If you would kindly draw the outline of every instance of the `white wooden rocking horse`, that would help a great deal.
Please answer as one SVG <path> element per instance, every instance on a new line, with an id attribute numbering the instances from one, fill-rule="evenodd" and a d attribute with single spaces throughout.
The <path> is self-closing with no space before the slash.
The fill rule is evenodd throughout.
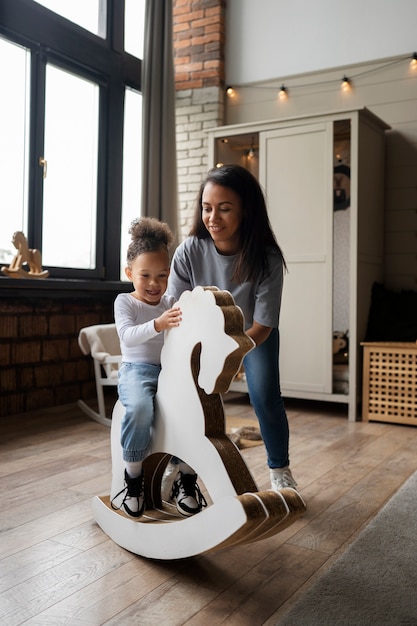
<path id="1" fill-rule="evenodd" d="M 182 312 L 181 325 L 166 332 L 161 358 L 161 369 L 156 400 L 156 413 L 151 451 L 144 463 L 146 510 L 144 516 L 136 520 L 110 508 L 110 501 L 123 487 L 124 467 L 120 442 L 120 427 L 124 409 L 119 400 L 114 407 L 111 430 L 112 466 L 113 477 L 110 496 L 94 497 L 93 502 L 94 517 L 101 528 L 119 545 L 136 554 L 155 559 L 180 559 L 237 544 L 259 540 L 280 532 L 294 522 L 305 510 L 304 501 L 295 489 L 284 489 L 279 493 L 269 490 L 260 492 L 239 451 L 225 433 L 225 417 L 221 394 L 227 391 L 234 376 L 238 372 L 244 355 L 253 348 L 253 341 L 244 333 L 242 311 L 235 305 L 231 293 L 213 288 L 196 287 L 193 291 L 184 292 L 178 302 Z M 205 487 L 208 506 L 195 516 L 185 518 L 179 515 L 175 507 L 161 500 L 161 488 L 164 472 L 172 455 L 178 456 L 194 468 Z"/>

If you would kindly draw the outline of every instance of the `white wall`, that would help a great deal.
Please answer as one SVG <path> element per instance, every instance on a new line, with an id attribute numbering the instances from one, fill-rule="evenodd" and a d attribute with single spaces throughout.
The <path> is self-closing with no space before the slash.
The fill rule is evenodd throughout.
<path id="1" fill-rule="evenodd" d="M 351 0 L 340 2 L 333 0 L 226 0 L 226 84 L 236 85 L 344 66 L 412 53 L 417 50 L 417 0 Z"/>
<path id="2" fill-rule="evenodd" d="M 352 0 L 342 3 L 331 0 L 226 0 L 226 83 L 237 88 L 234 97 L 226 100 L 225 124 L 237 125 L 367 107 L 391 127 L 387 134 L 386 151 L 385 204 L 384 285 L 392 289 L 417 289 L 417 67 L 410 64 L 410 56 L 417 51 L 417 0 Z M 347 92 L 340 90 L 340 79 L 344 73 L 351 78 L 353 88 Z M 278 88 L 284 81 L 290 95 L 284 102 L 277 97 Z"/>

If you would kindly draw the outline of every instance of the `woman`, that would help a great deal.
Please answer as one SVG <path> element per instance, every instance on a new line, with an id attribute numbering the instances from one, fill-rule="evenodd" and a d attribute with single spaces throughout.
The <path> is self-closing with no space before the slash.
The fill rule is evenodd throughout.
<path id="1" fill-rule="evenodd" d="M 240 166 L 232 164 L 211 170 L 201 185 L 196 204 L 193 224 L 189 236 L 176 250 L 173 257 L 168 287 L 168 293 L 178 298 L 183 291 L 191 289 L 198 285 L 206 286 L 213 285 L 232 294 L 236 303 L 242 310 L 245 318 L 246 332 L 257 346 L 243 358 L 250 400 L 258 418 L 266 449 L 272 489 L 276 491 L 286 487 L 295 488 L 296 484 L 289 467 L 289 432 L 287 416 L 280 390 L 279 373 L 279 334 L 278 329 L 285 262 L 282 252 L 271 229 L 264 196 L 258 182 L 249 171 Z"/>

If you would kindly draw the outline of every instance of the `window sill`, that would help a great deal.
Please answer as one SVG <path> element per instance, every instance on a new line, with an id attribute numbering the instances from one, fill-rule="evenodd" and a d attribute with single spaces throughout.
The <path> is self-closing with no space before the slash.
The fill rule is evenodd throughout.
<path id="1" fill-rule="evenodd" d="M 5 276 L 0 276 L 0 299 L 12 298 L 26 298 L 32 296 L 50 298 L 87 298 L 93 296 L 112 297 L 121 292 L 129 292 L 133 289 L 130 282 L 122 281 L 110 281 L 70 279 L 58 279 L 50 278 L 40 279 L 12 278 Z"/>

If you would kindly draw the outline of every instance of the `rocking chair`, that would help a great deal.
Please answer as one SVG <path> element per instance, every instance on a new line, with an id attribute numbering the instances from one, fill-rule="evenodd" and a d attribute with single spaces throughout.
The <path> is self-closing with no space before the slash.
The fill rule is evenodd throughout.
<path id="1" fill-rule="evenodd" d="M 103 387 L 106 386 L 117 386 L 118 382 L 118 372 L 121 362 L 121 353 L 119 339 L 115 324 L 103 324 L 86 327 L 80 330 L 78 338 L 78 343 L 83 353 L 87 355 L 91 353 L 94 363 L 94 367 L 97 397 L 98 407 L 98 412 L 94 410 L 82 400 L 79 400 L 77 404 L 86 414 L 94 420 L 106 426 L 111 426 L 111 418 L 107 417 L 105 405 Z"/>

